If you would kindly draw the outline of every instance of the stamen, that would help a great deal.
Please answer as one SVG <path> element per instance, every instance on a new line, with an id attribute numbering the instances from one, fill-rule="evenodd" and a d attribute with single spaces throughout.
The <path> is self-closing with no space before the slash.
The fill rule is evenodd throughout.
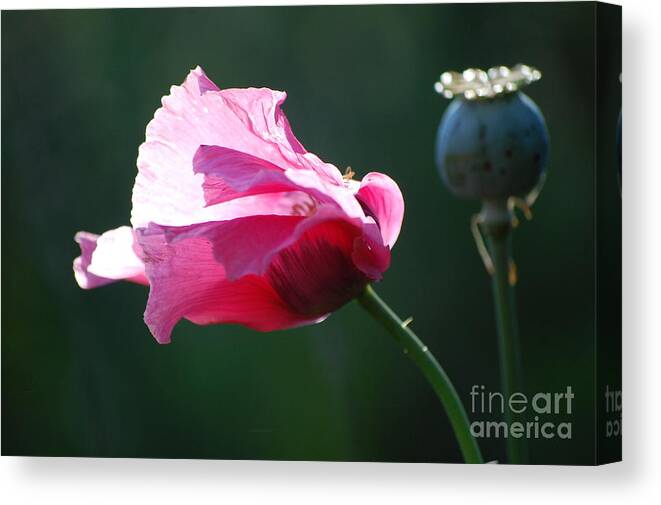
<path id="1" fill-rule="evenodd" d="M 347 181 L 353 180 L 353 178 L 356 174 L 349 165 L 346 169 L 344 174 L 343 177 L 344 180 Z"/>
<path id="2" fill-rule="evenodd" d="M 508 277 L 508 281 L 510 285 L 510 286 L 514 286 L 517 284 L 518 278 L 518 273 L 517 269 L 516 264 L 511 258 L 509 262 Z"/>

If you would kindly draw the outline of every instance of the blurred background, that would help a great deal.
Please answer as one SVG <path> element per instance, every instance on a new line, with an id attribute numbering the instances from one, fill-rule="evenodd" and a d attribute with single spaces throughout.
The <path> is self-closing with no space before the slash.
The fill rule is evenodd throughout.
<path id="1" fill-rule="evenodd" d="M 497 349 L 490 283 L 469 232 L 469 219 L 480 204 L 456 199 L 444 188 L 433 164 L 434 136 L 447 101 L 435 94 L 432 86 L 442 71 L 522 62 L 540 67 L 544 78 L 526 90 L 544 112 L 552 140 L 547 183 L 534 209 L 535 218 L 515 231 L 514 250 L 519 272 L 517 295 L 527 391 L 562 391 L 571 384 L 576 399 L 572 440 L 532 441 L 532 462 L 590 464 L 594 454 L 594 167 L 595 59 L 594 4 L 590 3 L 183 9 L 2 12 L 2 454 L 18 455 L 454 462 L 461 458 L 445 414 L 430 387 L 385 331 L 352 302 L 318 326 L 263 335 L 237 326 L 198 327 L 183 321 L 175 329 L 171 346 L 157 345 L 142 320 L 148 290 L 140 286 L 120 283 L 90 292 L 78 289 L 70 266 L 79 249 L 72 239 L 77 230 L 100 232 L 129 222 L 136 155 L 147 124 L 170 85 L 182 82 L 189 70 L 199 64 L 220 87 L 265 86 L 289 92 L 285 110 L 297 136 L 308 149 L 343 170 L 349 164 L 360 176 L 373 169 L 387 173 L 401 185 L 407 207 L 402 233 L 393 253 L 392 266 L 376 289 L 403 318 L 414 316 L 413 326 L 446 369 L 467 405 L 473 383 L 498 391 Z M 614 225 L 606 230 L 612 247 L 619 250 L 618 192 L 614 140 L 619 107 L 619 55 L 600 69 L 600 87 L 612 99 L 600 101 L 604 139 L 599 154 L 599 190 L 613 198 L 602 210 Z M 480 441 L 487 460 L 504 459 L 504 440 Z M 604 283 L 618 287 L 619 272 L 604 270 Z"/>

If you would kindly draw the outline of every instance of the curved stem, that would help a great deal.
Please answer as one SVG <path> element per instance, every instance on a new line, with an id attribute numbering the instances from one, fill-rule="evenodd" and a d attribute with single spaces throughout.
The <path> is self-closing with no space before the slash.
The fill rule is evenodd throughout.
<path id="1" fill-rule="evenodd" d="M 442 403 L 448 416 L 460 447 L 461 452 L 466 463 L 484 463 L 477 443 L 470 431 L 470 425 L 468 417 L 456 390 L 445 372 L 426 346 L 386 304 L 376 293 L 369 284 L 364 291 L 357 299 L 366 310 L 387 329 L 417 366 L 431 385 Z"/>
<path id="2" fill-rule="evenodd" d="M 497 226 L 485 226 L 487 241 L 494 269 L 492 277 L 492 284 L 497 324 L 500 365 L 501 388 L 505 401 L 505 408 L 504 417 L 509 429 L 513 420 L 511 410 L 508 404 L 508 400 L 514 392 L 522 392 L 522 378 L 517 319 L 516 313 L 514 291 L 509 278 L 510 270 L 511 228 L 508 224 Z M 526 464 L 528 455 L 527 442 L 525 437 L 519 438 L 507 437 L 507 446 L 508 462 L 512 464 Z"/>

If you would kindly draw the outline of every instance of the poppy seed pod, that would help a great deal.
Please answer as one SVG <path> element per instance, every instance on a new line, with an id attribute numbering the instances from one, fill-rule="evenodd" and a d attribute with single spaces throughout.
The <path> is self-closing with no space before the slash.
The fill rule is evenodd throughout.
<path id="1" fill-rule="evenodd" d="M 542 75 L 536 70 L 524 65 L 519 65 L 511 69 L 504 67 L 495 67 L 486 72 L 476 69 L 469 69 L 460 74 L 449 72 L 444 73 L 436 84 L 436 91 L 453 100 L 443 116 L 437 134 L 435 160 L 444 183 L 457 196 L 471 199 L 506 200 L 511 197 L 525 197 L 539 182 L 545 170 L 548 152 L 548 134 L 542 113 L 533 101 L 518 89 L 524 85 L 539 79 Z"/>

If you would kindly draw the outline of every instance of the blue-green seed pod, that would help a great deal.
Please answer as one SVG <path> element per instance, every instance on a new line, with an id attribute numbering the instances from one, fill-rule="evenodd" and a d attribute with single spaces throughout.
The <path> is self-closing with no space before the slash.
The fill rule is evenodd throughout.
<path id="1" fill-rule="evenodd" d="M 511 81 L 503 79 L 490 81 L 489 77 L 494 76 L 494 69 L 489 70 L 489 74 L 473 69 L 460 74 L 454 74 L 454 84 L 461 90 L 461 94 L 454 98 L 443 116 L 437 133 L 435 159 L 442 178 L 447 187 L 456 195 L 463 198 L 498 200 L 513 197 L 524 197 L 537 185 L 545 171 L 549 147 L 548 133 L 542 113 L 533 101 L 517 88 L 522 84 L 511 85 Z M 444 95 L 448 97 L 451 86 L 441 86 Z M 473 83 L 473 87 L 467 88 L 466 73 L 472 78 L 468 83 Z M 506 69 L 509 75 L 513 75 L 514 70 Z M 499 72 L 507 67 L 497 67 Z M 510 82 L 510 89 L 504 88 Z"/>

